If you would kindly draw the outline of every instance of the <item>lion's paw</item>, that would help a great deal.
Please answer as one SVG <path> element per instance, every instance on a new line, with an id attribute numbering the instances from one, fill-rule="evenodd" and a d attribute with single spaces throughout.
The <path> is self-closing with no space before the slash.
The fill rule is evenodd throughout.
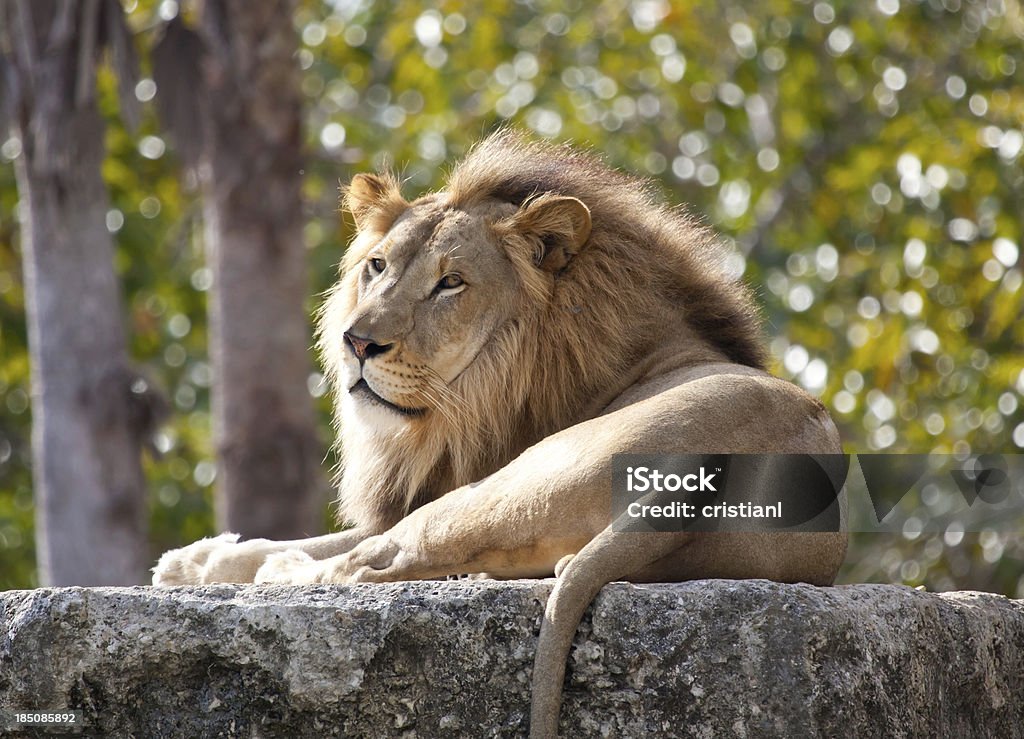
<path id="1" fill-rule="evenodd" d="M 319 571 L 316 561 L 309 554 L 297 549 L 292 549 L 270 555 L 256 573 L 254 582 L 258 584 L 307 584 L 316 582 Z"/>
<path id="2" fill-rule="evenodd" d="M 574 554 L 569 554 L 562 557 L 556 564 L 554 570 L 554 574 L 556 578 L 561 576 L 562 573 L 576 555 Z"/>
<path id="3" fill-rule="evenodd" d="M 225 533 L 218 536 L 202 539 L 182 548 L 171 550 L 162 555 L 153 569 L 152 583 L 156 586 L 194 585 L 204 584 L 208 560 L 213 552 L 227 546 L 234 546 L 239 538 L 239 534 Z"/>

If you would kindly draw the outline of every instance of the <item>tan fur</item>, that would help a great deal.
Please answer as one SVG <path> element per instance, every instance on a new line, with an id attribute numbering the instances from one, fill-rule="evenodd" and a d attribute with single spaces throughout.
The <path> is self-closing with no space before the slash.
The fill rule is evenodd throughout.
<path id="1" fill-rule="evenodd" d="M 600 587 L 614 577 L 645 581 L 713 577 L 764 577 L 830 584 L 846 550 L 844 533 L 717 535 L 622 535 L 610 530 L 610 457 L 616 452 L 840 452 L 838 436 L 822 405 L 794 386 L 766 374 L 756 312 L 746 288 L 723 275 L 717 241 L 691 218 L 658 202 L 649 186 L 571 148 L 533 142 L 503 130 L 481 143 L 454 169 L 444 190 L 406 202 L 393 175 L 357 175 L 343 197 L 358 229 L 320 317 L 318 344 L 335 392 L 342 467 L 339 498 L 341 518 L 355 527 L 346 533 L 297 542 L 204 541 L 164 555 L 154 572 L 155 584 L 236 580 L 285 583 L 385 581 L 482 572 L 508 578 L 560 574 L 545 615 L 535 669 L 531 734 L 554 736 L 565 660 L 580 614 Z"/>
<path id="2" fill-rule="evenodd" d="M 604 396 L 636 362 L 662 343 L 666 325 L 690 323 L 707 345 L 694 352 L 693 362 L 724 358 L 761 368 L 764 361 L 754 307 L 744 287 L 726 279 L 716 263 L 721 251 L 711 234 L 681 212 L 656 203 L 647 184 L 611 170 L 596 160 L 571 149 L 530 142 L 506 130 L 480 144 L 452 174 L 446 191 L 448 208 L 472 210 L 495 200 L 528 207 L 492 225 L 506 245 L 522 287 L 515 320 L 496 334 L 471 367 L 434 399 L 447 410 L 410 425 L 404 434 L 374 439 L 348 432 L 342 417 L 337 418 L 342 455 L 341 519 L 378 531 L 391 525 L 415 503 L 420 504 L 499 469 L 529 445 L 592 414 L 592 398 Z M 401 212 L 397 182 L 392 176 L 373 177 L 374 189 L 360 176 L 345 193 L 348 208 L 360 214 L 361 233 L 346 256 L 343 277 L 321 313 L 319 345 L 331 379 L 336 381 L 342 348 L 338 341 L 357 303 L 350 277 L 377 238 L 387 231 Z M 537 267 L 542 243 L 535 232 L 572 234 L 573 225 L 550 215 L 539 225 L 532 216 L 552 193 L 576 198 L 589 208 L 592 224 L 587 249 L 558 276 Z"/>

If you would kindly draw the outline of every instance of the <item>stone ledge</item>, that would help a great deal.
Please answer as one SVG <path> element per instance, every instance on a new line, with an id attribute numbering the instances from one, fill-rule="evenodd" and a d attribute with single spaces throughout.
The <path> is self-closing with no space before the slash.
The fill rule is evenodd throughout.
<path id="1" fill-rule="evenodd" d="M 533 650 L 549 581 L 452 581 L 360 586 L 46 589 L 0 593 L 0 715 L 16 709 L 82 709 L 90 736 L 522 736 L 526 729 Z M 929 594 L 902 587 L 867 585 L 823 588 L 756 581 L 705 581 L 674 585 L 612 584 L 603 590 L 576 635 L 562 714 L 562 732 L 567 736 L 1013 736 L 1024 724 L 1024 602 L 981 593 Z"/>

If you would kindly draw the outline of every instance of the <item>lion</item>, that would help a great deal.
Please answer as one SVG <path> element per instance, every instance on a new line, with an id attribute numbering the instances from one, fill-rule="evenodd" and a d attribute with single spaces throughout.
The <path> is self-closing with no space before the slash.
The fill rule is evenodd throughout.
<path id="1" fill-rule="evenodd" d="M 342 467 L 338 505 L 349 530 L 296 542 L 240 541 L 230 533 L 163 554 L 154 570 L 154 585 L 224 582 L 291 583 L 360 583 L 481 575 L 502 578 L 557 577 L 542 622 L 533 677 L 530 733 L 536 737 L 556 736 L 565 663 L 579 619 L 600 589 L 610 581 L 673 582 L 704 578 L 754 578 L 831 585 L 846 554 L 845 522 L 828 531 L 785 533 L 621 532 L 611 527 L 611 456 L 619 452 L 842 453 L 838 432 L 822 404 L 793 384 L 768 374 L 757 311 L 748 289 L 722 271 L 719 243 L 710 231 L 682 211 L 665 206 L 647 182 L 610 168 L 594 155 L 504 129 L 480 142 L 450 174 L 445 188 L 408 202 L 393 173 L 355 175 L 342 201 L 357 229 L 319 318 L 318 345 L 334 392 Z"/>

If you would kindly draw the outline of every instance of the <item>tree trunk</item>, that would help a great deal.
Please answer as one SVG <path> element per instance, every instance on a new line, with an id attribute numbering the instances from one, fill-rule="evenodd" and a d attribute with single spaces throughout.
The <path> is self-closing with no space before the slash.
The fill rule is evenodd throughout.
<path id="1" fill-rule="evenodd" d="M 147 553 L 145 489 L 139 454 L 151 427 L 153 409 L 146 385 L 128 366 L 120 289 L 113 267 L 113 243 L 104 223 L 110 200 L 99 170 L 104 152 L 104 126 L 91 93 L 85 95 L 82 78 L 91 90 L 92 70 L 81 70 L 81 63 L 93 64 L 92 48 L 82 50 L 82 8 L 97 11 L 97 3 L 10 0 L 2 10 L 11 60 L 20 93 L 15 112 L 16 125 L 24 147 L 17 161 L 17 179 L 26 217 L 21 226 L 32 384 L 34 485 L 36 492 L 36 533 L 42 585 L 125 585 L 143 582 Z"/>
<path id="2" fill-rule="evenodd" d="M 201 172 L 204 190 L 207 256 L 215 277 L 210 306 L 211 353 L 214 364 L 213 411 L 218 457 L 218 516 L 221 527 L 249 536 L 288 537 L 311 535 L 322 530 L 321 448 L 316 434 L 312 400 L 308 391 L 310 332 L 303 306 L 307 289 L 301 194 L 301 81 L 296 59 L 297 41 L 292 22 L 294 3 L 289 0 L 207 0 L 202 8 L 201 33 L 206 49 L 203 72 L 206 99 L 205 144 Z"/>

